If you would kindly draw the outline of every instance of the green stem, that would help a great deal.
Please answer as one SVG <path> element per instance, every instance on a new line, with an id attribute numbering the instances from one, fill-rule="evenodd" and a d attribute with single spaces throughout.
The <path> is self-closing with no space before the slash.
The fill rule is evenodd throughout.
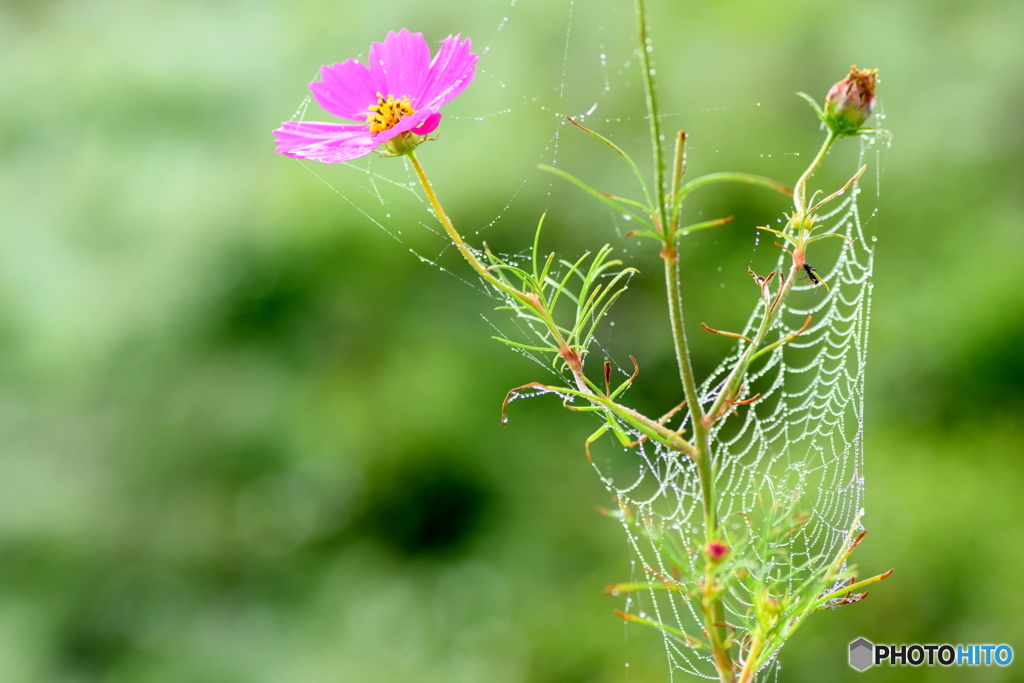
<path id="1" fill-rule="evenodd" d="M 425 192 L 430 204 L 449 237 L 464 258 L 482 278 L 497 289 L 530 308 L 538 314 L 561 350 L 561 354 L 572 374 L 579 390 L 585 394 L 591 393 L 582 370 L 582 358 L 568 345 L 547 308 L 539 301 L 538 297 L 516 290 L 500 280 L 479 260 L 460 235 L 445 212 L 423 168 L 414 152 L 410 151 L 407 155 Z"/>
<path id="2" fill-rule="evenodd" d="M 806 194 L 808 181 L 818 169 L 834 143 L 839 138 L 830 130 L 818 153 L 796 183 L 794 194 L 795 213 L 790 217 L 787 228 L 796 227 L 799 233 L 792 266 L 776 297 L 766 303 L 766 310 L 757 334 L 752 343 L 747 347 L 725 382 L 718 396 L 708 412 L 709 419 L 714 420 L 725 417 L 728 401 L 734 400 L 741 386 L 749 365 L 765 338 L 802 270 L 804 259 L 803 249 L 811 235 L 811 221 L 806 214 L 807 208 Z M 700 449 L 699 438 L 697 445 Z"/>
<path id="3" fill-rule="evenodd" d="M 757 333 L 753 340 L 753 344 L 749 344 L 729 375 L 718 395 L 708 412 L 709 419 L 714 420 L 725 416 L 727 409 L 727 402 L 735 399 L 752 358 L 763 342 L 779 312 L 785 300 L 800 274 L 802 267 L 794 263 L 779 292 L 767 305 L 767 309 Z"/>
<path id="4" fill-rule="evenodd" d="M 712 570 L 709 565 L 706 572 L 702 588 L 701 611 L 704 617 L 706 631 L 713 655 L 715 666 L 720 678 L 721 683 L 735 683 L 735 668 L 730 648 L 726 643 L 727 636 L 725 626 L 724 605 L 720 595 L 721 587 L 716 585 L 716 579 Z"/>
<path id="5" fill-rule="evenodd" d="M 444 210 L 415 153 L 409 152 L 408 156 L 432 208 L 448 235 L 465 259 L 481 277 L 501 291 L 512 297 L 535 312 L 561 349 L 563 358 L 572 373 L 579 392 L 597 405 L 601 405 L 608 411 L 617 415 L 628 422 L 633 422 L 649 434 L 656 435 L 669 446 L 696 459 L 697 449 L 678 434 L 634 410 L 596 394 L 592 391 L 582 370 L 582 358 L 567 343 L 548 309 L 540 302 L 539 298 L 512 288 L 496 277 L 487 267 L 482 264 L 457 231 Z"/>
<path id="6" fill-rule="evenodd" d="M 670 322 L 679 371 L 685 398 L 689 409 L 697 454 L 696 459 L 699 471 L 707 540 L 713 540 L 716 535 L 718 524 L 716 508 L 714 502 L 713 471 L 708 445 L 708 435 L 690 359 L 684 325 L 681 294 L 680 289 L 678 255 L 673 244 L 670 249 L 662 251 L 664 266 Z"/>
<path id="7" fill-rule="evenodd" d="M 718 524 L 713 487 L 713 474 L 707 436 L 707 428 L 698 394 L 686 337 L 679 277 L 679 261 L 673 231 L 665 219 L 667 214 L 661 132 L 655 83 L 650 64 L 645 5 L 643 0 L 636 0 L 637 27 L 650 129 L 656 180 L 655 187 L 656 219 L 664 241 L 661 253 L 664 263 L 667 301 L 676 358 L 685 398 L 687 402 L 698 453 L 697 460 L 700 472 L 705 522 L 708 540 L 712 540 L 717 532 Z M 677 166 L 681 168 L 682 140 L 677 145 Z"/>
<path id="8" fill-rule="evenodd" d="M 655 175 L 655 214 L 656 226 L 663 236 L 664 246 L 661 253 L 664 263 L 669 316 L 678 368 L 694 431 L 700 456 L 707 451 L 707 447 L 702 448 L 700 442 L 702 434 L 706 442 L 706 431 L 701 423 L 702 414 L 686 338 L 679 281 L 678 258 L 671 229 L 667 222 L 667 207 L 665 189 L 663 149 L 656 86 L 650 63 L 649 39 L 647 33 L 646 10 L 644 0 L 636 0 L 637 27 L 642 71 L 650 129 Z M 708 523 L 709 535 L 717 526 L 711 498 L 705 496 L 705 515 L 711 514 Z M 677 164 L 681 168 L 682 144 L 676 146 L 680 157 Z M 697 462 L 708 461 L 707 457 L 699 457 Z M 705 462 L 702 467 L 710 468 L 710 463 Z M 710 493 L 710 481 L 706 481 L 708 489 Z"/>
<path id="9" fill-rule="evenodd" d="M 743 668 L 740 674 L 739 683 L 749 683 L 752 681 L 757 669 L 757 665 L 764 642 L 763 638 L 759 634 L 755 634 L 747 654 Z"/>
<path id="10" fill-rule="evenodd" d="M 817 155 L 805 171 L 798 181 L 794 190 L 794 202 L 797 215 L 802 215 L 807 211 L 806 192 L 806 187 L 809 180 L 820 166 L 832 146 L 839 137 L 830 130 L 824 142 Z"/>
<path id="11" fill-rule="evenodd" d="M 427 176 L 414 151 L 409 151 L 407 155 L 423 187 L 428 200 L 436 216 L 439 220 L 450 238 L 467 262 L 477 271 L 480 276 L 500 290 L 509 293 L 509 288 L 497 278 L 482 264 L 457 231 L 441 205 L 435 192 Z"/>
<path id="12" fill-rule="evenodd" d="M 719 524 L 713 486 L 713 466 L 708 438 L 708 429 L 697 390 L 686 337 L 679 279 L 679 263 L 674 226 L 669 224 L 666 197 L 662 137 L 655 81 L 650 62 L 650 46 L 647 31 L 645 0 L 635 0 L 640 59 L 648 113 L 655 177 L 655 222 L 663 241 L 661 255 L 664 261 L 667 302 L 677 363 L 694 433 L 697 463 L 701 482 L 703 510 L 708 541 L 716 539 Z M 717 595 L 708 601 L 705 609 L 706 627 L 715 652 L 715 664 L 723 683 L 733 683 L 734 669 L 729 648 L 725 645 L 727 638 L 724 622 L 724 605 Z M 677 184 L 679 179 L 673 178 L 673 184 Z"/>
<path id="13" fill-rule="evenodd" d="M 674 234 L 678 227 L 678 207 L 681 202 L 681 183 L 682 177 L 685 172 L 685 158 L 686 132 L 681 130 L 677 132 L 671 179 L 670 204 L 672 209 L 669 213 L 670 217 L 669 232 Z"/>
<path id="14" fill-rule="evenodd" d="M 638 37 L 640 49 L 640 57 L 646 102 L 649 118 L 655 179 L 655 204 L 657 228 L 664 235 L 668 230 L 665 196 L 664 164 L 662 138 L 656 87 L 650 60 L 651 48 L 647 34 L 646 13 L 644 0 L 635 0 Z"/>

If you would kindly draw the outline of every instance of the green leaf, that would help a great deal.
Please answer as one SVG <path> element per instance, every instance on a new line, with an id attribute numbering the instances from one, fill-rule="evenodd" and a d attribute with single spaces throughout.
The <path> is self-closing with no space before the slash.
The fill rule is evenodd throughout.
<path id="1" fill-rule="evenodd" d="M 738 182 L 762 187 L 790 197 L 794 191 L 784 184 L 771 178 L 754 174 L 735 172 L 717 172 L 698 177 L 688 182 L 681 187 L 675 201 L 684 197 L 694 190 L 707 185 L 722 182 Z"/>
<path id="2" fill-rule="evenodd" d="M 730 172 L 719 172 L 701 176 L 683 185 L 673 197 L 672 202 L 671 224 L 676 226 L 683 201 L 688 194 L 699 188 L 712 184 L 723 182 L 737 182 L 759 186 L 789 196 L 793 194 L 792 190 L 782 183 L 767 177 L 748 173 Z"/>
<path id="3" fill-rule="evenodd" d="M 700 230 L 725 225 L 733 221 L 734 217 L 730 215 L 729 217 L 721 218 L 690 225 L 679 229 L 677 232 L 685 235 Z"/>
<path id="4" fill-rule="evenodd" d="M 550 310 L 553 311 L 561 294 L 566 291 L 566 286 L 571 276 L 578 271 L 579 266 L 590 256 L 590 252 L 586 252 L 574 264 L 570 264 L 566 261 L 561 261 L 564 265 L 569 266 L 569 270 L 563 277 L 560 283 L 558 283 L 557 288 L 551 301 Z"/>
<path id="5" fill-rule="evenodd" d="M 532 252 L 532 263 L 534 279 L 538 282 L 543 282 L 544 278 L 539 277 L 537 270 L 538 256 L 539 243 L 546 213 L 543 213 L 538 223 L 534 238 Z"/>
<path id="6" fill-rule="evenodd" d="M 805 93 L 801 92 L 797 92 L 796 94 L 807 102 L 812 108 L 823 123 L 827 123 L 826 115 L 821 107 L 812 97 Z"/>
<path id="7" fill-rule="evenodd" d="M 673 627 L 646 618 L 616 610 L 616 614 L 624 619 L 656 628 L 677 637 L 690 647 L 706 647 L 698 640 Z"/>
<path id="8" fill-rule="evenodd" d="M 539 169 L 549 172 L 562 178 L 572 183 L 603 203 L 610 206 L 619 212 L 628 215 L 634 220 L 648 228 L 653 229 L 652 225 L 646 218 L 639 215 L 635 212 L 622 205 L 610 195 L 601 192 L 591 187 L 574 176 L 560 169 L 545 165 L 538 165 Z M 635 202 L 630 202 L 634 204 L 641 206 Z"/>
<path id="9" fill-rule="evenodd" d="M 513 341 L 497 336 L 492 336 L 493 339 L 514 347 L 539 352 L 551 352 L 558 353 L 558 349 L 551 347 L 542 347 L 532 346 Z"/>
<path id="10" fill-rule="evenodd" d="M 581 125 L 570 117 L 565 117 L 569 122 L 581 130 L 604 143 L 616 152 L 619 156 L 625 160 L 632 170 L 642 189 L 648 207 L 652 207 L 654 204 L 651 193 L 642 173 L 636 163 L 620 148 L 608 139 L 592 130 Z"/>

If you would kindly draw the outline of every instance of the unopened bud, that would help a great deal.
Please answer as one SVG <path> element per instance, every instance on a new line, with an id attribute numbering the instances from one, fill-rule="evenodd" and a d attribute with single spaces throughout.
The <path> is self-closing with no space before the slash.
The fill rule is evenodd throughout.
<path id="1" fill-rule="evenodd" d="M 716 564 L 718 563 L 728 554 L 729 550 L 728 546 L 718 541 L 711 541 L 705 546 L 704 551 L 705 555 L 711 563 Z"/>
<path id="2" fill-rule="evenodd" d="M 854 65 L 847 77 L 833 85 L 826 96 L 825 105 L 825 122 L 834 133 L 846 136 L 855 135 L 871 114 L 875 103 L 875 90 L 877 79 L 877 69 L 860 70 Z"/>
<path id="3" fill-rule="evenodd" d="M 766 588 L 755 600 L 755 612 L 759 623 L 765 628 L 773 628 L 778 622 L 782 611 L 782 607 L 777 599 L 771 596 Z"/>

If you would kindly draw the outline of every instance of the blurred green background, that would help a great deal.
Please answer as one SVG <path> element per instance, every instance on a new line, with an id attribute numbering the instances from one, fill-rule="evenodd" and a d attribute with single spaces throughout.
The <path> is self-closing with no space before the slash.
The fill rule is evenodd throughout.
<path id="1" fill-rule="evenodd" d="M 547 398 L 515 403 L 510 426 L 499 426 L 499 402 L 510 387 L 545 378 L 544 370 L 489 339 L 499 315 L 436 233 L 429 215 L 409 192 L 382 207 L 359 174 L 273 155 L 270 130 L 291 117 L 320 65 L 359 55 L 393 28 L 423 31 L 432 45 L 451 32 L 469 35 L 483 55 L 475 84 L 446 110 L 440 139 L 420 152 L 449 211 L 471 238 L 510 252 L 526 247 L 539 213 L 548 210 L 547 245 L 569 254 L 617 240 L 614 216 L 534 168 L 551 158 L 607 189 L 628 193 L 630 181 L 600 145 L 558 126 L 558 116 L 600 105 L 588 122 L 641 151 L 646 133 L 632 50 L 632 10 L 629 2 L 390 3 L 7 0 L 0 4 L 0 555 L 0 682 L 282 681 L 567 683 L 669 680 L 660 635 L 615 617 L 621 602 L 600 595 L 605 584 L 628 577 L 630 555 L 619 528 L 593 511 L 609 497 L 583 454 L 582 441 L 596 425 Z M 857 553 L 864 571 L 897 570 L 867 601 L 813 618 L 783 651 L 780 681 L 1022 681 L 1019 662 L 1007 669 L 874 669 L 858 675 L 845 665 L 848 641 L 1010 643 L 1024 657 L 1020 490 L 1024 481 L 1024 312 L 1020 281 L 1024 236 L 1024 2 L 951 0 L 844 3 L 732 0 L 713 3 L 652 2 L 653 35 L 669 127 L 691 132 L 690 171 L 758 171 L 792 183 L 820 141 L 816 121 L 794 90 L 821 95 L 854 64 L 880 68 L 883 110 L 895 143 L 881 161 L 877 254 L 867 398 L 867 525 L 873 533 Z M 755 247 L 753 228 L 785 210 L 782 201 L 757 190 L 730 188 L 708 193 L 692 211 L 738 215 L 734 226 L 688 242 L 684 263 L 694 321 L 744 318 L 751 300 L 745 267 L 774 260 L 770 244 Z M 624 256 L 644 271 L 616 311 L 608 348 L 637 356 L 644 370 L 635 400 L 659 406 L 676 402 L 655 255 L 629 245 Z M 856 165 L 854 143 L 821 175 L 822 187 L 843 180 Z M 692 331 L 700 368 L 715 364 L 724 346 Z M 402 161 L 373 161 L 372 169 L 406 179 Z M 313 104 L 306 117 L 329 121 Z"/>

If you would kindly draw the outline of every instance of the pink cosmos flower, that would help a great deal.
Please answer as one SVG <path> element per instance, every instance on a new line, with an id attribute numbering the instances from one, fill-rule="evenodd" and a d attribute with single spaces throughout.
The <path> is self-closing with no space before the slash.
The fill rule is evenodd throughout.
<path id="1" fill-rule="evenodd" d="M 399 33 L 389 32 L 384 42 L 371 44 L 367 66 L 354 59 L 321 67 L 321 80 L 310 83 L 312 94 L 322 108 L 338 117 L 360 123 L 352 124 L 288 121 L 274 132 L 278 152 L 293 157 L 332 163 L 351 160 L 368 154 L 382 144 L 394 155 L 407 153 L 438 127 L 441 118 L 440 107 L 458 96 L 472 80 L 478 55 L 470 53 L 470 40 L 457 35 L 445 39 L 433 60 L 423 35 L 403 29 Z"/>

